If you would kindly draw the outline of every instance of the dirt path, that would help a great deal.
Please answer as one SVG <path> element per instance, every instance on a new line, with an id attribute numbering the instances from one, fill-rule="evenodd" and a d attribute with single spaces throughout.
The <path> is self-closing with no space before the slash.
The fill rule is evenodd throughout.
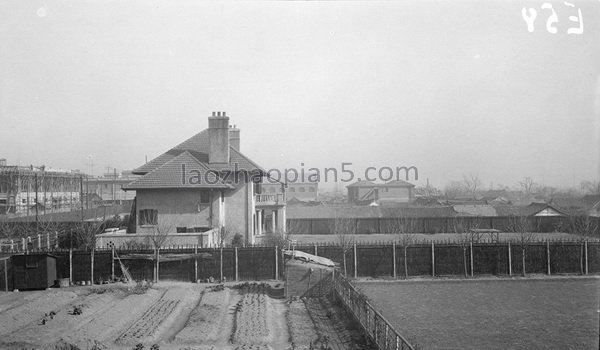
<path id="1" fill-rule="evenodd" d="M 0 294 L 0 349 L 43 348 L 62 341 L 87 350 L 97 343 L 107 349 L 132 349 L 140 342 L 147 348 L 156 343 L 162 349 L 208 350 L 213 349 L 236 350 L 264 350 L 309 349 L 311 344 L 316 344 L 319 336 L 325 334 L 332 339 L 339 339 L 330 334 L 325 314 L 317 310 L 317 306 L 297 299 L 291 302 L 281 299 L 274 299 L 268 296 L 266 284 L 251 283 L 222 285 L 204 285 L 184 283 L 164 283 L 138 293 L 116 285 L 99 288 L 73 287 L 48 291 L 11 293 Z M 72 312 L 80 309 L 80 314 Z M 44 316 L 52 312 L 52 316 Z"/>

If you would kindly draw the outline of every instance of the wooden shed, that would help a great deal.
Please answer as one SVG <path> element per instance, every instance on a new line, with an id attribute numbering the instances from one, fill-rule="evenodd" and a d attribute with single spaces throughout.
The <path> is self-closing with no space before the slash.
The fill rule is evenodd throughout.
<path id="1" fill-rule="evenodd" d="M 54 285 L 57 278 L 56 265 L 57 257 L 53 255 L 45 253 L 34 253 L 34 254 L 12 255 L 11 260 L 13 275 L 13 288 L 21 290 L 32 289 L 45 289 Z"/>

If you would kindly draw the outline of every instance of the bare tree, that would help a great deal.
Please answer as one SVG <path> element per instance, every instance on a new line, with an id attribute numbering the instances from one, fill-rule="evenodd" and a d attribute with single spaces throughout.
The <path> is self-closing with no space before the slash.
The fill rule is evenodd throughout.
<path id="1" fill-rule="evenodd" d="M 347 267 L 346 254 L 349 249 L 354 245 L 355 241 L 356 228 L 356 224 L 355 220 L 337 212 L 334 218 L 331 229 L 335 236 L 342 251 L 342 255 L 344 274 L 346 277 L 347 273 Z"/>
<path id="2" fill-rule="evenodd" d="M 577 236 L 577 240 L 580 244 L 580 270 L 583 275 L 584 273 L 584 242 L 591 238 L 597 238 L 600 234 L 600 218 L 593 218 L 587 215 L 582 216 L 570 216 L 566 224 L 566 231 L 573 235 Z"/>
<path id="3" fill-rule="evenodd" d="M 466 193 L 462 182 L 458 181 L 451 181 L 445 186 L 444 191 L 446 196 L 450 198 L 454 198 L 458 196 L 463 195 Z"/>
<path id="4" fill-rule="evenodd" d="M 526 194 L 530 194 L 532 193 L 535 186 L 537 185 L 532 178 L 528 177 L 524 177 L 522 181 L 519 181 L 519 184 L 521 188 Z"/>
<path id="5" fill-rule="evenodd" d="M 480 223 L 478 218 L 469 217 L 455 216 L 452 221 L 452 229 L 454 233 L 458 235 L 458 240 L 462 248 L 463 252 L 463 262 L 464 274 L 466 278 L 468 276 L 467 257 L 467 249 L 470 248 L 471 244 L 480 242 L 481 238 L 480 234 L 477 230 Z"/>
<path id="6" fill-rule="evenodd" d="M 75 247 L 86 250 L 94 251 L 96 246 L 97 238 L 97 234 L 101 233 L 101 223 L 97 222 L 91 222 L 85 221 L 76 223 L 72 231 L 75 239 Z"/>
<path id="7" fill-rule="evenodd" d="M 566 229 L 569 233 L 577 236 L 578 240 L 583 241 L 587 240 L 591 237 L 597 237 L 600 233 L 599 220 L 591 217 L 587 215 L 582 215 L 580 216 L 571 216 L 568 220 Z"/>
<path id="8" fill-rule="evenodd" d="M 481 181 L 479 178 L 479 176 L 471 173 L 467 175 L 463 173 L 463 185 L 466 191 L 467 192 L 473 196 L 475 196 L 475 195 L 477 191 L 481 186 Z"/>
<path id="9" fill-rule="evenodd" d="M 408 279 L 408 270 L 407 251 L 409 246 L 415 242 L 415 237 L 414 232 L 416 224 L 414 219 L 401 214 L 398 218 L 391 223 L 391 233 L 398 235 L 398 242 L 403 248 L 403 255 L 404 275 L 405 279 Z"/>
<path id="10" fill-rule="evenodd" d="M 94 284 L 94 260 L 96 247 L 97 237 L 98 234 L 101 233 L 101 222 L 94 221 L 90 222 L 83 221 L 76 224 L 73 232 L 76 238 L 77 247 L 81 249 L 90 250 L 91 265 L 90 268 L 90 281 Z"/>
<path id="11" fill-rule="evenodd" d="M 149 238 L 153 246 L 154 252 L 154 260 L 155 264 L 154 273 L 154 282 L 157 283 L 159 282 L 159 274 L 160 254 L 160 250 L 168 239 L 168 234 L 172 231 L 173 227 L 171 223 L 167 221 L 162 220 L 152 227 L 152 229 Z"/>
<path id="12" fill-rule="evenodd" d="M 529 228 L 528 220 L 526 216 L 510 216 L 509 219 L 509 225 L 508 230 L 511 232 L 517 233 L 517 242 L 521 248 L 522 268 L 522 274 L 524 278 L 526 275 L 526 267 L 525 263 L 526 259 L 526 245 L 532 241 L 535 235 Z"/>
<path id="13" fill-rule="evenodd" d="M 596 195 L 600 195 L 600 181 L 594 181 L 584 180 L 586 181 L 582 181 L 580 185 L 581 189 L 584 194 Z"/>

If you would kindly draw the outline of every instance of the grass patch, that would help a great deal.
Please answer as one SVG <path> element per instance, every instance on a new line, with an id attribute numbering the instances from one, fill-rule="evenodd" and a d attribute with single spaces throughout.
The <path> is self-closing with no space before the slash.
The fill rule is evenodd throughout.
<path id="1" fill-rule="evenodd" d="M 383 282 L 363 282 L 357 283 L 373 304 L 404 337 L 414 339 L 425 349 L 591 349 L 598 348 L 598 295 L 599 281 L 595 279 L 523 280 L 420 281 L 396 283 Z"/>

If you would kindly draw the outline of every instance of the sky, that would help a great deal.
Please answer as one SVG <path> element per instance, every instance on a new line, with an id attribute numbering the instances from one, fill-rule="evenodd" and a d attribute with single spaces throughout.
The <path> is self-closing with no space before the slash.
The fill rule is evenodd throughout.
<path id="1" fill-rule="evenodd" d="M 266 169 L 336 168 L 353 170 L 354 179 L 363 178 L 366 167 L 377 169 L 416 166 L 419 178 L 408 181 L 421 186 L 428 181 L 439 188 L 470 173 L 479 177 L 485 187 L 515 186 L 526 176 L 549 186 L 577 186 L 581 180 L 600 180 L 600 1 L 531 1 L 489 0 L 356 2 L 318 1 L 277 2 L 99 1 L 8 0 L 0 2 L 0 156 L 10 164 L 39 165 L 101 174 L 109 167 L 132 170 L 207 127 L 207 119 L 213 111 L 225 111 L 241 132 L 241 151 Z M 526 18 L 537 12 L 532 28 L 528 26 Z"/>

